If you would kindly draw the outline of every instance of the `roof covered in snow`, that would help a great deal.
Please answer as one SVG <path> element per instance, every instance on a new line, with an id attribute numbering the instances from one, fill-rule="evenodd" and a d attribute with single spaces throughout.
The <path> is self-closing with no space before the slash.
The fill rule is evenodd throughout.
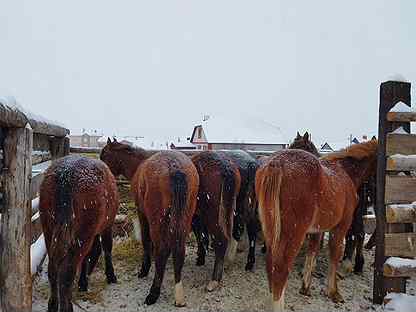
<path id="1" fill-rule="evenodd" d="M 288 142 L 279 127 L 265 121 L 251 117 L 245 117 L 237 116 L 231 117 L 215 115 L 210 117 L 199 125 L 195 126 L 192 135 L 191 141 L 193 143 L 197 127 L 202 127 L 204 133 L 206 138 L 206 143 L 222 143 L 255 144 L 287 144 Z"/>

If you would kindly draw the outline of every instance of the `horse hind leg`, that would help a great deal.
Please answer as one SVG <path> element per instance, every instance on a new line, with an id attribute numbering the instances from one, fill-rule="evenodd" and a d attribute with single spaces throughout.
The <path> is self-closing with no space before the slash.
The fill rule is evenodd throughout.
<path id="1" fill-rule="evenodd" d="M 138 274 L 138 279 L 143 278 L 147 276 L 150 270 L 151 266 L 152 243 L 150 236 L 150 232 L 149 225 L 148 221 L 146 217 L 143 213 L 139 212 L 139 217 L 141 232 L 143 248 L 143 252 L 144 252 L 142 264 L 141 268 Z"/>
<path id="2" fill-rule="evenodd" d="M 173 251 L 174 272 L 175 278 L 175 286 L 174 290 L 175 304 L 176 307 L 182 307 L 186 306 L 182 281 L 182 277 L 181 275 L 185 257 L 185 240 L 184 238 L 179 241 L 177 241 Z"/>
<path id="3" fill-rule="evenodd" d="M 75 278 L 76 270 L 76 252 L 72 247 L 68 252 L 63 261 L 59 266 L 58 273 L 58 282 L 60 303 L 59 312 L 73 312 L 72 297 L 72 286 Z"/>
<path id="4" fill-rule="evenodd" d="M 346 242 L 343 259 L 341 266 L 342 272 L 344 272 L 340 274 L 348 274 L 352 273 L 353 269 L 352 259 L 353 257 L 354 251 L 356 248 L 356 236 L 354 235 L 349 231 L 346 237 Z"/>
<path id="5" fill-rule="evenodd" d="M 170 254 L 170 250 L 168 246 L 155 246 L 155 273 L 153 283 L 149 293 L 145 300 L 145 305 L 151 305 L 155 303 L 158 299 L 160 295 L 160 291 L 166 265 L 168 259 Z"/>
<path id="6" fill-rule="evenodd" d="M 319 251 L 320 247 L 320 243 L 322 239 L 322 233 L 318 233 L 309 235 L 308 250 L 307 255 L 305 261 L 303 273 L 303 280 L 302 287 L 300 293 L 307 296 L 311 295 L 310 291 L 310 287 L 312 278 L 312 273 L 314 269 L 316 262 L 316 257 Z"/>
<path id="7" fill-rule="evenodd" d="M 214 236 L 214 243 L 215 259 L 214 268 L 211 281 L 207 284 L 207 291 L 211 292 L 218 288 L 223 275 L 224 265 L 224 260 L 227 250 L 228 243 L 223 233 L 219 233 Z"/>
<path id="8" fill-rule="evenodd" d="M 98 261 L 99 257 L 101 253 L 101 244 L 99 240 L 99 236 L 96 236 L 90 251 L 87 257 L 84 258 L 80 275 L 78 283 L 78 287 L 79 291 L 83 292 L 87 292 L 88 290 L 88 277 L 92 272 Z"/>
<path id="9" fill-rule="evenodd" d="M 255 262 L 255 250 L 257 235 L 257 226 L 256 221 L 255 219 L 251 219 L 247 224 L 247 233 L 249 241 L 249 250 L 247 258 L 247 261 L 245 269 L 247 271 L 253 271 Z"/>
<path id="10" fill-rule="evenodd" d="M 364 257 L 362 251 L 363 251 L 364 237 L 365 236 L 364 233 L 359 233 L 361 234 L 356 235 L 356 254 L 354 268 L 354 273 L 362 273 L 363 271 L 364 261 Z"/>
<path id="11" fill-rule="evenodd" d="M 328 288 L 327 293 L 331 300 L 336 303 L 341 303 L 345 301 L 338 290 L 337 281 L 337 270 L 338 264 L 342 257 L 343 242 L 346 233 L 348 229 L 340 225 L 333 232 L 333 234 L 330 238 L 329 242 L 330 260 L 328 278 Z"/>
<path id="12" fill-rule="evenodd" d="M 48 303 L 48 312 L 57 312 L 58 310 L 59 305 L 58 298 L 58 280 L 57 267 L 54 262 L 50 259 L 48 265 L 48 276 L 50 287 L 50 297 Z"/>
<path id="13" fill-rule="evenodd" d="M 117 283 L 117 279 L 115 273 L 114 274 L 114 269 L 112 261 L 112 254 L 113 240 L 112 229 L 113 228 L 109 227 L 101 234 L 101 240 L 102 248 L 104 252 L 105 264 L 105 271 L 107 282 L 108 284 Z"/>
<path id="14" fill-rule="evenodd" d="M 203 240 L 203 235 L 206 233 L 203 233 L 203 227 L 200 216 L 196 215 L 193 217 L 192 224 L 192 228 L 194 233 L 197 240 L 198 247 L 197 254 L 197 259 L 196 264 L 197 266 L 201 266 L 205 264 L 205 260 L 206 252 Z"/>

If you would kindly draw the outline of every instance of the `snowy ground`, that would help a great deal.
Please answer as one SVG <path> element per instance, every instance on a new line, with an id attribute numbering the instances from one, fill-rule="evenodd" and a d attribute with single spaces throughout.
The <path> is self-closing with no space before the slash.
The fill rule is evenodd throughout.
<path id="1" fill-rule="evenodd" d="M 264 256 L 258 248 L 257 257 L 256 273 L 244 272 L 246 253 L 239 253 L 235 263 L 225 269 L 222 287 L 212 293 L 206 292 L 205 287 L 211 274 L 213 266 L 213 251 L 208 254 L 206 266 L 202 267 L 195 266 L 196 254 L 196 249 L 193 243 L 188 243 L 186 261 L 183 272 L 183 281 L 187 303 L 187 307 L 178 310 L 183 311 L 264 311 L 267 291 L 267 283 Z M 119 280 L 119 284 L 108 286 L 105 282 L 102 266 L 90 277 L 90 294 L 81 296 L 74 290 L 76 304 L 75 311 L 123 311 L 127 312 L 146 311 L 160 311 L 173 310 L 173 288 L 174 284 L 172 262 L 168 263 L 160 299 L 155 305 L 148 307 L 143 304 L 145 298 L 151 285 L 153 274 L 153 267 L 148 278 L 138 280 L 136 276 L 137 266 L 141 258 L 141 249 L 137 248 L 119 247 L 127 245 L 125 241 L 116 243 L 114 259 L 115 270 Z M 373 272 L 370 266 L 373 260 L 373 252 L 365 252 L 366 261 L 365 270 L 362 275 L 352 275 L 339 282 L 340 291 L 344 296 L 346 303 L 342 304 L 334 304 L 322 294 L 326 284 L 327 260 L 325 247 L 319 258 L 316 270 L 317 274 L 313 279 L 312 297 L 305 297 L 299 294 L 301 284 L 300 273 L 303 266 L 304 256 L 302 252 L 299 256 L 294 270 L 290 276 L 289 284 L 286 293 L 286 311 L 379 311 L 382 309 L 371 304 Z M 44 265 L 44 271 L 36 280 L 34 284 L 33 312 L 46 311 L 48 291 L 48 286 L 46 272 L 46 265 Z M 416 295 L 416 285 L 414 282 L 408 286 L 408 294 Z"/>

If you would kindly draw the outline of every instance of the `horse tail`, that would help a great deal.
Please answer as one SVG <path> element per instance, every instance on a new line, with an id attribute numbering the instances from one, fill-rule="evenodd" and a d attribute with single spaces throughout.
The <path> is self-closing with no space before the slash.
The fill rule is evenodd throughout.
<path id="1" fill-rule="evenodd" d="M 233 223 L 233 218 L 236 207 L 236 198 L 235 193 L 236 183 L 234 171 L 228 166 L 224 166 L 222 173 L 223 180 L 222 181 L 220 193 L 220 201 L 218 219 L 219 217 L 218 223 L 222 228 L 227 239 L 230 240 L 232 235 Z"/>
<path id="2" fill-rule="evenodd" d="M 171 182 L 172 198 L 171 214 L 170 223 L 170 229 L 171 233 L 175 233 L 175 237 L 176 241 L 180 240 L 180 241 L 184 240 L 186 234 L 184 220 L 183 221 L 185 211 L 188 201 L 187 202 L 188 189 L 187 176 L 181 171 L 178 170 L 170 175 Z"/>
<path id="3" fill-rule="evenodd" d="M 74 251 L 75 243 L 75 236 L 73 222 L 74 217 L 73 204 L 73 188 L 71 180 L 70 171 L 64 168 L 61 170 L 57 169 L 55 179 L 56 186 L 55 193 L 56 198 L 55 201 L 55 227 L 53 227 L 50 251 L 50 258 L 54 259 L 55 263 L 59 264 L 68 256 L 72 257 L 75 253 Z"/>
<path id="4" fill-rule="evenodd" d="M 262 168 L 256 177 L 256 190 L 258 195 L 259 209 L 259 213 L 267 248 L 271 248 L 272 257 L 275 258 L 281 233 L 281 222 L 280 199 L 280 192 L 282 180 L 282 173 L 281 169 L 277 164 L 272 162 Z"/>
<path id="5" fill-rule="evenodd" d="M 248 197 L 249 195 L 248 201 L 249 201 L 247 215 L 248 219 L 254 219 L 256 216 L 256 206 L 255 185 L 255 180 L 257 169 L 258 167 L 256 162 L 251 162 L 253 163 L 249 163 L 247 171 L 248 181 Z"/>

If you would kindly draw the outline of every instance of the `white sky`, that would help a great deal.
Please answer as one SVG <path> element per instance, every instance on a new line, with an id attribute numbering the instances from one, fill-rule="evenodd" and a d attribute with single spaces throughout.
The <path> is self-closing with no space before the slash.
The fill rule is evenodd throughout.
<path id="1" fill-rule="evenodd" d="M 106 133 L 159 137 L 190 136 L 194 125 L 206 114 L 255 115 L 280 127 L 289 140 L 299 131 L 309 130 L 317 141 L 346 141 L 350 133 L 357 136 L 376 133 L 377 124 L 379 83 L 398 72 L 410 81 L 416 81 L 416 2 L 383 0 L 365 1 L 234 1 L 220 0 L 203 1 L 75 0 L 69 1 L 47 0 L 0 0 L 0 93 L 15 95 L 24 106 L 51 119 L 59 120 L 78 133 L 83 128 L 102 130 Z"/>

